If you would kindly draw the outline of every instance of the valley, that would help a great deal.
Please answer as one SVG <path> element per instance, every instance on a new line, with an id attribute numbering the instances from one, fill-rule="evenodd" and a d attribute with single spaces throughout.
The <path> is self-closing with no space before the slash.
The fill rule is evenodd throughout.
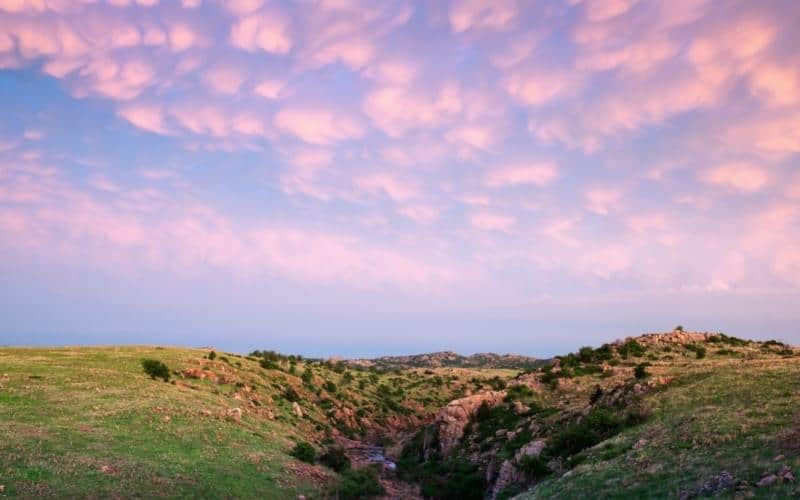
<path id="1" fill-rule="evenodd" d="M 718 334 L 676 331 L 618 340 L 544 361 L 517 356 L 485 355 L 466 357 L 448 353 L 354 361 L 310 359 L 262 350 L 243 355 L 212 350 L 148 346 L 37 348 L 0 348 L 0 496 L 227 498 L 528 498 L 627 497 L 692 498 L 724 493 L 770 498 L 795 494 L 794 470 L 800 467 L 800 357 L 797 349 L 776 341 L 756 342 Z M 163 363 L 168 371 L 149 377 L 143 369 L 143 358 Z"/>

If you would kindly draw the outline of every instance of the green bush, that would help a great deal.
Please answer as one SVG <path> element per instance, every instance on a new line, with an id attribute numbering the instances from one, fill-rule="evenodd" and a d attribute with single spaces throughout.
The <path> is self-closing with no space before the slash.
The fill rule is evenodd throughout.
<path id="1" fill-rule="evenodd" d="M 449 459 L 444 461 L 435 460 L 425 463 L 422 468 L 421 485 L 421 492 L 423 497 L 439 500 L 483 500 L 486 486 L 484 476 L 476 465 L 464 459 Z"/>
<path id="2" fill-rule="evenodd" d="M 623 359 L 626 359 L 630 356 L 639 357 L 643 356 L 646 351 L 646 348 L 640 344 L 634 339 L 631 339 L 621 345 L 617 348 L 618 352 Z"/>
<path id="3" fill-rule="evenodd" d="M 344 448 L 340 446 L 330 446 L 320 458 L 320 463 L 338 472 L 341 472 L 350 468 L 351 466 L 351 462 L 349 458 L 346 454 Z"/>
<path id="4" fill-rule="evenodd" d="M 170 377 L 170 371 L 166 364 L 158 360 L 152 359 L 143 359 L 141 362 L 144 372 L 154 380 L 160 377 L 164 382 L 168 382 Z"/>
<path id="5" fill-rule="evenodd" d="M 284 390 L 283 395 L 286 400 L 290 402 L 300 402 L 300 396 L 294 388 L 288 385 Z"/>
<path id="6" fill-rule="evenodd" d="M 551 472 L 545 460 L 537 456 L 524 455 L 519 461 L 517 468 L 524 473 L 529 480 L 535 480 L 540 479 L 550 474 Z"/>
<path id="7" fill-rule="evenodd" d="M 594 389 L 590 395 L 590 404 L 594 404 L 602 397 L 604 392 L 603 391 L 602 387 L 598 384 L 599 385 L 596 385 Z"/>
<path id="8" fill-rule="evenodd" d="M 332 394 L 336 392 L 337 388 L 334 382 L 330 381 L 326 381 L 323 386 L 324 389 L 328 392 Z"/>
<path id="9" fill-rule="evenodd" d="M 385 491 L 378 478 L 378 473 L 374 467 L 366 467 L 359 469 L 349 469 L 342 472 L 340 482 L 336 488 L 335 495 L 341 500 L 360 499 L 364 499 L 376 497 L 383 495 Z"/>
<path id="10" fill-rule="evenodd" d="M 505 389 L 507 384 L 506 381 L 498 376 L 495 376 L 487 380 L 487 382 L 492 389 L 497 391 Z"/>
<path id="11" fill-rule="evenodd" d="M 634 370 L 634 374 L 635 378 L 639 379 L 643 379 L 648 377 L 651 375 L 647 371 L 647 367 L 649 367 L 651 363 L 643 362 L 645 363 L 640 363 L 636 366 Z"/>
<path id="12" fill-rule="evenodd" d="M 516 400 L 522 400 L 534 396 L 534 392 L 531 388 L 526 385 L 518 384 L 519 385 L 514 385 L 508 388 L 506 398 L 505 396 L 504 401 L 508 402 L 512 402 Z"/>
<path id="13" fill-rule="evenodd" d="M 316 452 L 314 446 L 307 442 L 298 442 L 291 451 L 291 455 L 300 460 L 307 463 L 314 463 L 316 458 Z"/>
<path id="14" fill-rule="evenodd" d="M 726 335 L 720 332 L 718 334 L 710 336 L 707 340 L 707 342 L 712 343 L 723 343 L 728 344 L 732 346 L 745 346 L 751 343 L 750 341 L 735 337 Z"/>
<path id="15" fill-rule="evenodd" d="M 568 426 L 552 438 L 545 451 L 547 456 L 557 456 L 566 457 L 575 454 L 600 442 L 618 433 L 623 427 L 623 418 L 608 408 L 595 408 L 579 422 Z"/>
<path id="16" fill-rule="evenodd" d="M 707 351 L 705 347 L 698 344 L 688 344 L 684 347 L 688 350 L 695 353 L 697 359 L 705 358 Z"/>

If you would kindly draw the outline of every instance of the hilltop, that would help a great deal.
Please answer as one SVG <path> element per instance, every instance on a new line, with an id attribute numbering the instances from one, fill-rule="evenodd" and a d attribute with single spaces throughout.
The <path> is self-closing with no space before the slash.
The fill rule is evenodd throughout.
<path id="1" fill-rule="evenodd" d="M 382 369 L 432 368 L 450 367 L 467 368 L 490 368 L 513 369 L 524 369 L 540 367 L 549 361 L 526 356 L 513 354 L 479 353 L 466 356 L 450 351 L 442 351 L 440 352 L 394 356 L 384 356 L 376 358 L 348 360 L 350 364 L 367 367 L 376 367 Z"/>
<path id="2" fill-rule="evenodd" d="M 505 368 L 516 356 L 482 355 L 466 357 L 447 352 L 416 356 L 379 358 L 371 364 L 315 360 L 258 350 L 246 356 L 201 349 L 142 347 L 0 348 L 0 497 L 139 497 L 348 498 L 360 497 L 461 499 L 476 498 L 694 497 L 726 493 L 771 498 L 795 494 L 794 472 L 800 465 L 800 392 L 800 351 L 779 341 L 748 341 L 719 333 L 674 331 L 622 339 L 518 368 Z M 148 377 L 143 371 L 142 358 L 166 364 L 168 383 Z M 474 368 L 461 358 L 473 358 Z"/>

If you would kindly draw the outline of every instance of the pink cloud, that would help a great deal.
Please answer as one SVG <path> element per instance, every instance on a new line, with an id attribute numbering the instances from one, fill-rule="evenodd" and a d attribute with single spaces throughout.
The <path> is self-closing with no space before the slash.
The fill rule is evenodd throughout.
<path id="1" fill-rule="evenodd" d="M 707 183 L 718 186 L 745 193 L 753 193 L 758 191 L 765 187 L 769 181 L 769 176 L 764 169 L 751 164 L 739 163 L 729 163 L 714 167 L 704 172 L 700 176 L 701 180 Z"/>
<path id="2" fill-rule="evenodd" d="M 585 208 L 591 212 L 601 215 L 606 215 L 613 209 L 618 208 L 622 195 L 622 191 L 614 188 L 598 187 L 588 189 L 583 193 L 585 201 Z"/>
<path id="3" fill-rule="evenodd" d="M 515 0 L 496 0 L 492 1 L 480 0 L 460 0 L 451 3 L 448 15 L 451 28 L 454 32 L 458 33 L 473 29 L 502 30 L 508 28 L 515 20 L 518 13 Z"/>
<path id="4" fill-rule="evenodd" d="M 235 94 L 246 80 L 247 76 L 246 72 L 238 67 L 230 65 L 221 64 L 213 67 L 206 71 L 203 75 L 203 80 L 209 88 L 215 92 L 226 94 Z"/>
<path id="5" fill-rule="evenodd" d="M 169 28 L 168 37 L 171 47 L 174 52 L 181 52 L 196 46 L 202 42 L 200 38 L 189 25 L 179 23 L 174 25 Z"/>
<path id="6" fill-rule="evenodd" d="M 770 105 L 779 106 L 791 105 L 800 102 L 800 70 L 796 67 L 800 59 L 792 64 L 780 64 L 773 62 L 761 64 L 750 74 L 750 86 L 753 93 Z"/>
<path id="7" fill-rule="evenodd" d="M 484 150 L 489 150 L 496 141 L 496 132 L 491 126 L 475 125 L 465 125 L 452 129 L 445 134 L 445 140 L 450 143 L 466 147 L 471 149 Z"/>
<path id="8" fill-rule="evenodd" d="M 419 189 L 411 183 L 389 172 L 378 172 L 356 178 L 354 184 L 358 189 L 372 195 L 385 195 L 395 201 L 402 202 L 419 196 Z"/>
<path id="9" fill-rule="evenodd" d="M 121 109 L 118 114 L 134 125 L 145 130 L 161 134 L 167 134 L 168 130 L 165 124 L 165 117 L 161 108 L 156 105 L 133 105 Z"/>
<path id="10" fill-rule="evenodd" d="M 230 31 L 230 43 L 234 46 L 250 52 L 260 50 L 276 54 L 286 54 L 291 50 L 293 45 L 289 30 L 289 25 L 285 16 L 277 12 L 263 12 L 239 19 Z"/>
<path id="11" fill-rule="evenodd" d="M 326 109 L 305 107 L 288 107 L 279 111 L 274 118 L 274 123 L 276 127 L 311 144 L 326 145 L 360 137 L 365 133 L 361 124 L 353 118 Z"/>
<path id="12" fill-rule="evenodd" d="M 398 213 L 410 219 L 419 224 L 431 224 L 437 221 L 441 212 L 438 208 L 428 205 L 408 205 L 398 208 Z"/>
<path id="13" fill-rule="evenodd" d="M 255 93 L 262 97 L 269 99 L 276 99 L 281 96 L 286 86 L 285 82 L 278 80 L 264 80 L 257 84 L 254 89 Z"/>
<path id="14" fill-rule="evenodd" d="M 494 231 L 507 232 L 511 231 L 516 224 L 516 219 L 512 216 L 483 211 L 474 213 L 469 218 L 470 224 L 476 228 L 485 231 Z"/>
<path id="15" fill-rule="evenodd" d="M 523 104 L 534 107 L 548 103 L 574 91 L 579 83 L 576 75 L 551 68 L 552 69 L 528 69 L 511 71 L 506 77 L 505 88 L 509 95 Z"/>
<path id="16" fill-rule="evenodd" d="M 463 108 L 460 90 L 452 85 L 445 85 L 435 95 L 412 92 L 412 90 L 398 87 L 384 87 L 368 94 L 364 102 L 364 111 L 378 127 L 392 137 L 399 137 L 404 135 L 407 131 L 418 128 L 436 127 L 455 117 Z"/>
<path id="17" fill-rule="evenodd" d="M 595 22 L 604 21 L 623 14 L 627 12 L 638 3 L 638 0 L 585 0 L 584 5 L 586 16 L 589 20 Z"/>
<path id="18" fill-rule="evenodd" d="M 518 164 L 514 164 L 493 169 L 486 175 L 486 184 L 490 187 L 497 187 L 527 185 L 531 185 L 541 187 L 547 186 L 556 180 L 558 173 L 557 168 L 554 163 L 546 162 L 537 162 L 539 163 Z"/>
<path id="19" fill-rule="evenodd" d="M 454 270 L 397 248 L 389 249 L 350 235 L 288 227 L 278 224 L 253 224 L 238 226 L 228 217 L 208 205 L 185 199 L 176 200 L 168 194 L 153 190 L 147 193 L 120 189 L 106 179 L 97 185 L 102 189 L 112 185 L 117 190 L 114 199 L 105 201 L 68 182 L 57 173 L 46 169 L 16 168 L 17 175 L 4 183 L 15 192 L 30 188 L 39 194 L 8 200 L 0 209 L 0 228 L 6 236 L 0 245 L 5 251 L 14 250 L 25 252 L 27 258 L 39 258 L 66 266 L 90 263 L 91 267 L 133 274 L 149 269 L 182 275 L 195 273 L 199 269 L 215 268 L 242 278 L 275 275 L 298 282 L 318 284 L 334 284 L 363 289 L 392 288 L 435 291 L 456 276 Z M 150 207 L 152 211 L 141 211 L 140 207 Z M 25 209 L 33 204 L 36 210 Z M 142 195 L 149 201 L 144 205 Z"/>

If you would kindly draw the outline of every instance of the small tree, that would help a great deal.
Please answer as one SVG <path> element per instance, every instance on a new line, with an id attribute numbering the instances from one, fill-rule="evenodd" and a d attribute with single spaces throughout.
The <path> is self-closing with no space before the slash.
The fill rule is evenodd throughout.
<path id="1" fill-rule="evenodd" d="M 679 325 L 674 328 L 674 331 L 682 332 L 684 331 L 684 327 L 681 325 Z"/>
<path id="2" fill-rule="evenodd" d="M 327 392 L 332 394 L 336 392 L 337 388 L 335 383 L 331 381 L 326 381 L 324 384 L 324 388 Z"/>
<path id="3" fill-rule="evenodd" d="M 337 472 L 341 472 L 350 468 L 351 466 L 351 462 L 342 446 L 330 446 L 320 458 L 320 462 Z"/>
<path id="4" fill-rule="evenodd" d="M 590 396 L 590 404 L 594 404 L 602 397 L 604 392 L 600 385 L 598 385 L 600 384 L 596 385 L 593 391 Z"/>
<path id="5" fill-rule="evenodd" d="M 161 361 L 153 359 L 143 359 L 141 362 L 144 372 L 154 380 L 161 378 L 164 382 L 168 382 L 170 377 L 170 372 L 168 367 Z"/>
<path id="6" fill-rule="evenodd" d="M 304 462 L 311 463 L 315 463 L 316 453 L 314 446 L 307 442 L 298 442 L 294 447 L 291 453 L 295 458 Z"/>
<path id="7" fill-rule="evenodd" d="M 645 362 L 637 365 L 634 370 L 634 374 L 635 378 L 639 379 L 643 379 L 648 377 L 651 375 L 647 371 L 647 367 L 651 365 Z"/>
<path id="8" fill-rule="evenodd" d="M 283 395 L 286 400 L 290 402 L 297 402 L 301 400 L 300 396 L 294 388 L 288 385 L 284 391 Z"/>
<path id="9" fill-rule="evenodd" d="M 209 360 L 214 360 L 217 356 L 216 352 L 212 350 L 212 351 L 209 352 L 208 357 Z"/>

